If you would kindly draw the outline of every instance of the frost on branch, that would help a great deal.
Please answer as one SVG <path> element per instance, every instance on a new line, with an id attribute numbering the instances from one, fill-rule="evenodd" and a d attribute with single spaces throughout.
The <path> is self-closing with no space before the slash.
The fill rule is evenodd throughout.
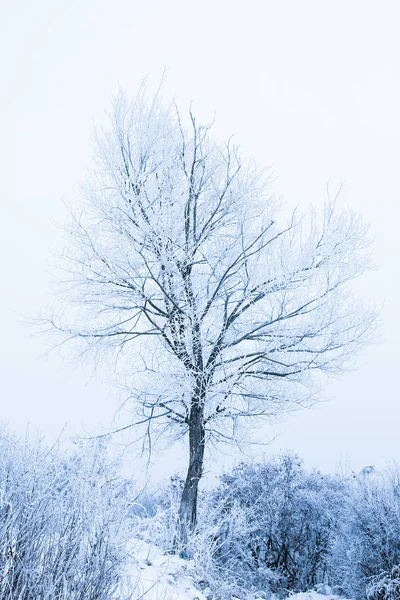
<path id="1" fill-rule="evenodd" d="M 296 210 L 288 220 L 280 218 L 279 205 L 270 192 L 267 173 L 248 160 L 243 160 L 231 140 L 223 144 L 212 139 L 209 125 L 199 125 L 191 111 L 185 123 L 176 106 L 164 106 L 158 95 L 148 101 L 143 89 L 130 105 L 122 93 L 114 102 L 109 129 L 96 133 L 96 166 L 84 187 L 82 210 L 72 213 L 66 253 L 67 295 L 71 303 L 64 316 L 51 322 L 68 339 L 80 342 L 79 350 L 93 351 L 98 358 L 111 354 L 118 361 L 116 370 L 126 378 L 139 423 L 150 433 L 155 427 L 163 437 L 189 435 L 189 471 L 184 491 L 186 507 L 182 518 L 194 523 L 198 481 L 202 477 L 205 440 L 230 441 L 237 435 L 239 425 L 251 419 L 271 418 L 314 400 L 316 373 L 341 373 L 369 338 L 375 315 L 353 296 L 351 283 L 369 267 L 367 231 L 359 216 L 348 210 L 339 210 L 336 200 L 328 200 L 321 214 L 300 215 Z"/>

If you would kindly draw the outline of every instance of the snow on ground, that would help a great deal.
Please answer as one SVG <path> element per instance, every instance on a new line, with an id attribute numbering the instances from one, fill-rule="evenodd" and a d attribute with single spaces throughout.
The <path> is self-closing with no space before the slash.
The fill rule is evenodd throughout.
<path id="1" fill-rule="evenodd" d="M 333 594 L 327 593 L 321 594 L 315 591 L 308 591 L 310 592 L 305 592 L 294 594 L 288 597 L 291 600 L 344 600 L 343 598 L 339 598 L 339 596 Z"/>
<path id="2" fill-rule="evenodd" d="M 189 574 L 190 570 L 193 566 L 191 561 L 184 560 L 175 555 L 165 554 L 157 547 L 141 540 L 135 540 L 132 550 L 133 563 L 132 572 L 138 600 L 191 600 L 207 600 L 203 593 L 194 586 Z"/>
<path id="3" fill-rule="evenodd" d="M 129 583 L 134 585 L 137 600 L 207 600 L 206 596 L 195 586 L 191 577 L 194 567 L 193 562 L 182 559 L 175 555 L 166 554 L 156 546 L 139 539 L 134 539 L 131 551 L 133 563 L 130 572 Z M 331 594 L 327 585 L 323 594 L 312 591 L 290 595 L 288 600 L 345 600 Z"/>

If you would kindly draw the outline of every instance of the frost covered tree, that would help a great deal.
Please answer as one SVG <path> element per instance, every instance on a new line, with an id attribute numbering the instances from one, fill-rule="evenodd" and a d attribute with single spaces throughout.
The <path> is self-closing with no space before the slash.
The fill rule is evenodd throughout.
<path id="1" fill-rule="evenodd" d="M 336 201 L 327 201 L 319 216 L 314 210 L 307 217 L 295 211 L 288 219 L 280 218 L 280 203 L 270 194 L 268 173 L 242 157 L 230 139 L 225 144 L 212 139 L 209 125 L 200 125 L 190 110 L 186 120 L 174 104 L 165 105 L 157 94 L 149 100 L 143 88 L 131 104 L 122 93 L 113 104 L 109 128 L 95 133 L 96 165 L 83 189 L 84 200 L 81 210 L 74 212 L 68 232 L 68 287 L 72 310 L 50 321 L 58 330 L 101 356 L 114 351 L 129 378 L 130 393 L 139 416 L 132 423 L 146 423 L 148 437 L 157 428 L 157 435 L 188 436 L 188 468 L 181 499 L 180 520 L 184 531 L 195 526 L 198 485 L 203 473 L 206 440 L 231 442 L 237 434 L 241 423 L 268 418 L 310 402 L 315 390 L 315 373 L 341 373 L 368 338 L 374 315 L 353 298 L 351 283 L 369 267 L 367 229 L 358 215 L 348 210 L 338 210 Z"/>

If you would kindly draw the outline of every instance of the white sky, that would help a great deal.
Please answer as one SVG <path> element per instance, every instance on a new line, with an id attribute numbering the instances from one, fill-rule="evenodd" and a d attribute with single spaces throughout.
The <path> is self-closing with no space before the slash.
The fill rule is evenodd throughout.
<path id="1" fill-rule="evenodd" d="M 290 448 L 303 455 L 307 463 L 329 471 L 348 460 L 356 471 L 369 463 L 381 467 L 391 459 L 400 460 L 399 428 L 400 400 L 398 391 L 400 322 L 399 300 L 400 248 L 398 225 L 400 214 L 400 37 L 398 33 L 400 6 L 397 1 L 334 0 L 252 0 L 248 1 L 120 0 L 3 0 L 0 16 L 1 106 L 1 183 L 0 374 L 1 418 L 22 433 L 28 423 L 53 439 L 66 422 L 71 434 L 106 426 L 115 410 L 105 386 L 61 361 L 56 354 L 44 359 L 45 339 L 34 337 L 17 314 L 36 315 L 53 293 L 46 264 L 51 260 L 50 248 L 60 248 L 61 233 L 51 222 L 65 219 L 62 199 L 75 201 L 77 185 L 90 161 L 90 134 L 93 123 L 101 121 L 119 84 L 133 94 L 147 73 L 157 82 L 162 67 L 170 67 L 165 92 L 176 95 L 181 106 L 193 100 L 195 111 L 207 120 L 217 115 L 216 133 L 224 138 L 231 134 L 260 163 L 273 166 L 277 179 L 274 190 L 291 204 L 324 203 L 326 182 L 347 181 L 342 200 L 363 213 L 376 240 L 373 251 L 382 269 L 367 276 L 360 287 L 361 293 L 385 303 L 382 315 L 383 343 L 362 354 L 359 370 L 328 387 L 329 402 L 291 417 L 277 429 L 282 433 L 264 454 Z"/>

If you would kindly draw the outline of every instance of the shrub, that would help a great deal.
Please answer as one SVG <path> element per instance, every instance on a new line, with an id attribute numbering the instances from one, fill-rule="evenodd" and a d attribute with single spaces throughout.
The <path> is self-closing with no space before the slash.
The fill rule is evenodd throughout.
<path id="1" fill-rule="evenodd" d="M 104 450 L 97 444 L 83 446 L 66 459 L 57 448 L 47 449 L 39 442 L 21 441 L 3 431 L 0 435 L 0 597 L 4 600 L 110 600 L 115 597 L 121 582 L 121 572 L 127 557 L 124 547 L 123 530 L 127 528 L 124 516 L 127 495 L 122 482 L 116 481 L 112 469 L 106 465 Z"/>
<path id="2" fill-rule="evenodd" d="M 212 502 L 221 504 L 221 511 L 226 515 L 224 527 L 218 533 L 219 546 L 217 556 L 221 565 L 228 564 L 230 569 L 245 583 L 261 590 L 270 589 L 274 592 L 305 591 L 326 580 L 327 562 L 332 534 L 337 524 L 342 486 L 339 479 L 323 475 L 316 471 L 309 473 L 305 472 L 298 457 L 289 455 L 260 464 L 252 465 L 241 464 L 229 474 L 222 477 L 221 486 L 215 491 Z"/>
<path id="3" fill-rule="evenodd" d="M 400 565 L 396 566 L 389 572 L 384 573 L 377 577 L 373 578 L 367 586 L 366 595 L 368 600 L 398 600 L 400 597 Z"/>
<path id="4" fill-rule="evenodd" d="M 366 598 L 372 589 L 377 590 L 379 581 L 388 581 L 400 563 L 400 472 L 397 467 L 378 474 L 362 474 L 354 480 L 347 497 L 343 497 L 343 518 L 332 547 L 330 578 L 340 583 L 342 592 L 359 600 Z"/>

